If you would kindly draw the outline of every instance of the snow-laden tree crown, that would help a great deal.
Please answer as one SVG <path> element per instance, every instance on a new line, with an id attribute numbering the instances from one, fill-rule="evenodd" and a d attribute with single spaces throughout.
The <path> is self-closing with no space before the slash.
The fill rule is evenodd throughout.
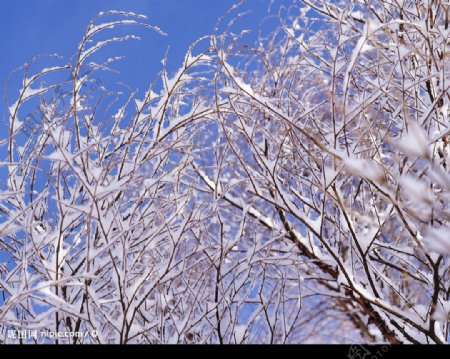
<path id="1" fill-rule="evenodd" d="M 112 28 L 143 26 L 162 35 L 163 31 L 150 25 L 143 15 L 117 11 L 102 12 L 90 23 L 73 59 L 37 57 L 10 80 L 22 89 L 5 92 L 9 116 L 2 138 L 0 212 L 0 342 L 117 343 L 283 343 L 332 342 L 447 343 L 450 305 L 450 229 L 449 120 L 450 52 L 449 5 L 447 1 L 379 0 L 302 0 L 279 6 L 272 2 L 269 17 L 250 33 L 239 24 L 255 1 L 233 7 L 206 37 L 193 44 L 177 72 L 166 72 L 164 59 L 160 76 L 143 92 L 101 80 L 121 57 L 106 57 L 104 48 L 135 36 L 110 36 Z M 36 330 L 38 337 L 13 338 L 11 330 Z M 50 339 L 38 335 L 43 331 L 82 334 Z"/>

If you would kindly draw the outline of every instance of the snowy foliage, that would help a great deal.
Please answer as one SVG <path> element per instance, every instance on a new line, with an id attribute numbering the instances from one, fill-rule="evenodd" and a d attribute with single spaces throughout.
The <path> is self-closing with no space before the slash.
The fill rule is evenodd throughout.
<path id="1" fill-rule="evenodd" d="M 88 28 L 73 62 L 31 73 L 39 58 L 24 67 L 23 86 L 17 99 L 6 95 L 10 118 L 8 135 L 1 139 L 9 154 L 0 164 L 7 178 L 0 191 L 0 342 L 15 342 L 6 335 L 11 328 L 80 332 L 98 331 L 98 335 L 57 339 L 61 343 L 271 343 L 348 342 L 447 343 L 450 306 L 450 145 L 449 4 L 443 1 L 333 1 L 305 0 L 272 10 L 278 22 L 253 43 L 235 24 L 240 6 L 218 22 L 214 34 L 192 44 L 179 70 L 170 75 L 164 68 L 159 79 L 142 94 L 131 91 L 126 99 L 115 89 L 88 86 L 119 58 L 111 58 L 95 64 L 103 47 L 111 43 L 128 40 L 134 36 L 95 38 L 115 27 L 139 25 L 164 34 L 160 29 L 147 25 L 143 15 L 115 11 L 100 14 Z M 40 125 L 26 132 L 23 117 L 33 100 L 40 105 Z M 65 81 L 40 81 L 61 72 Z"/>

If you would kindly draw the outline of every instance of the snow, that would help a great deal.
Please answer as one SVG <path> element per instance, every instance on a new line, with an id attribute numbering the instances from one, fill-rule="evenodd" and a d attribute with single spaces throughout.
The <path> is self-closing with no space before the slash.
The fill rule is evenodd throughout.
<path id="1" fill-rule="evenodd" d="M 351 16 L 355 19 L 359 20 L 363 20 L 364 18 L 364 16 L 362 12 L 360 11 L 356 11 L 352 12 Z"/>
<path id="2" fill-rule="evenodd" d="M 29 86 L 27 88 L 26 86 L 24 93 L 23 91 L 23 96 L 22 101 L 24 101 L 32 97 L 45 92 L 49 89 L 43 86 L 39 88 L 33 89 Z"/>
<path id="3" fill-rule="evenodd" d="M 89 37 L 100 31 L 104 30 L 105 29 L 111 29 L 117 26 L 118 25 L 126 25 L 137 24 L 139 23 L 135 20 L 120 20 L 122 21 L 117 21 L 106 23 L 102 23 L 102 24 L 90 27 L 86 35 Z"/>
<path id="4" fill-rule="evenodd" d="M 139 40 L 140 38 L 137 36 L 133 35 L 129 35 L 127 36 L 119 37 L 115 37 L 107 39 L 108 40 L 99 41 L 93 46 L 81 52 L 79 58 L 80 58 L 80 62 L 83 63 L 88 57 L 92 55 L 99 50 L 109 44 L 115 42 L 120 42 L 133 39 Z"/>
<path id="5" fill-rule="evenodd" d="M 381 167 L 374 161 L 370 161 L 365 159 L 352 157 L 344 157 L 343 160 L 346 169 L 352 174 L 358 176 L 375 181 L 378 181 L 384 177 L 384 173 Z"/>
<path id="6" fill-rule="evenodd" d="M 53 152 L 47 156 L 44 157 L 50 161 L 54 161 L 67 162 L 71 163 L 74 157 L 70 152 L 61 147 L 57 147 L 54 152 Z"/>
<path id="7" fill-rule="evenodd" d="M 375 48 L 372 46 L 367 42 L 365 42 L 361 48 L 361 53 L 362 53 L 373 50 Z"/>
<path id="8" fill-rule="evenodd" d="M 341 285 L 348 286 L 349 286 L 349 284 L 347 279 L 344 273 L 340 270 L 339 269 L 339 274 L 337 279 L 337 283 Z"/>
<path id="9" fill-rule="evenodd" d="M 158 97 L 158 95 L 154 92 L 151 90 L 150 90 L 146 92 L 144 99 L 140 100 L 135 98 L 134 100 L 136 104 L 138 111 L 143 111 L 145 102 L 146 103 L 149 103 Z"/>
<path id="10" fill-rule="evenodd" d="M 374 227 L 370 228 L 365 228 L 363 232 L 364 233 L 358 233 L 358 235 L 357 239 L 364 253 L 365 252 L 366 252 L 374 239 L 374 238 L 378 231 L 378 227 Z"/>
<path id="11" fill-rule="evenodd" d="M 337 177 L 339 174 L 340 173 L 333 168 L 331 167 L 324 167 L 324 182 L 323 184 L 324 188 L 328 187 Z"/>
<path id="12" fill-rule="evenodd" d="M 436 308 L 433 318 L 434 319 L 443 323 L 447 322 L 450 310 L 450 302 L 448 301 L 443 301 L 442 303 L 438 301 Z"/>
<path id="13" fill-rule="evenodd" d="M 109 10 L 105 12 L 101 11 L 98 15 L 100 17 L 107 15 L 117 15 L 128 16 L 132 16 L 144 19 L 147 19 L 147 16 L 145 15 L 129 11 L 110 10 Z"/>
<path id="14" fill-rule="evenodd" d="M 46 157 L 48 159 L 52 161 L 58 161 L 65 162 L 66 160 L 63 153 L 60 151 L 58 150 L 54 152 Z"/>
<path id="15" fill-rule="evenodd" d="M 189 51 L 185 59 L 185 63 L 189 66 L 195 63 L 200 61 L 205 62 L 210 62 L 214 61 L 210 56 L 205 53 L 202 53 L 196 56 L 192 55 L 191 51 Z"/>
<path id="16" fill-rule="evenodd" d="M 19 101 L 18 99 L 17 101 L 8 107 L 9 112 L 11 115 L 12 117 L 16 112 L 18 107 Z"/>
<path id="17" fill-rule="evenodd" d="M 103 173 L 103 169 L 100 167 L 96 167 L 91 169 L 91 173 L 97 182 L 99 180 L 102 173 Z"/>
<path id="18" fill-rule="evenodd" d="M 419 201 L 423 201 L 427 203 L 431 203 L 433 201 L 433 197 L 431 192 L 430 187 L 421 181 L 411 176 L 407 176 L 400 179 L 399 181 L 403 187 L 404 193 L 415 202 Z"/>
<path id="19" fill-rule="evenodd" d="M 281 342 L 290 326 L 296 327 L 296 310 L 313 315 L 319 298 L 345 298 L 359 317 L 362 301 L 404 340 L 390 321 L 395 318 L 408 334 L 425 343 L 430 326 L 429 311 L 434 279 L 431 263 L 450 252 L 447 217 L 449 196 L 447 120 L 418 89 L 426 78 L 412 78 L 427 66 L 411 69 L 410 60 L 401 62 L 406 79 L 402 80 L 395 65 L 402 56 L 415 57 L 411 42 L 396 50 L 379 46 L 373 32 L 380 29 L 376 19 L 367 19 L 365 26 L 350 19 L 366 16 L 359 5 L 342 11 L 331 3 L 329 9 L 343 20 L 340 41 L 318 31 L 300 33 L 303 22 L 310 25 L 310 19 L 297 19 L 288 33 L 304 43 L 301 50 L 292 38 L 285 47 L 274 43 L 267 55 L 274 72 L 259 70 L 257 64 L 238 63 L 243 53 L 224 49 L 194 56 L 190 50 L 173 77 L 162 71 L 160 94 L 150 90 L 138 99 L 133 91 L 129 106 L 115 102 L 104 115 L 100 110 L 94 118 L 90 97 L 78 97 L 75 110 L 85 110 L 79 116 L 81 149 L 76 146 L 72 102 L 43 109 L 50 117 L 38 139 L 27 144 L 17 135 L 12 158 L 0 165 L 8 167 L 4 188 L 0 193 L 2 250 L 9 251 L 7 260 L 0 256 L 0 323 L 35 327 L 44 323 L 53 329 L 55 311 L 81 321 L 82 329 L 101 328 L 99 341 L 118 342 L 127 334 L 132 342 L 216 342 L 218 319 L 226 342 L 264 341 L 263 334 L 277 321 L 273 338 Z M 441 290 L 434 315 L 436 335 L 443 340 L 450 304 Z M 27 75 L 22 90 L 25 100 L 46 90 Z M 119 24 L 136 24 L 135 19 L 90 26 L 88 37 Z M 397 96 L 398 80 L 407 88 L 408 112 Z M 107 43 L 88 40 L 90 49 L 79 49 L 86 58 Z M 10 106 L 12 129 L 20 129 L 17 102 Z M 307 340 L 330 337 L 326 323 Z M 298 340 L 297 332 L 306 333 L 312 323 L 307 321 L 291 333 L 291 341 Z M 385 78 L 357 78 L 362 71 L 379 71 Z M 447 286 L 444 268 L 448 264 L 445 255 L 438 273 L 443 286 Z M 341 334 L 359 338 L 359 332 L 346 325 Z M 430 74 L 434 84 L 447 82 L 444 74 Z M 382 329 L 367 325 L 378 341 L 383 339 Z M 336 108 L 327 100 L 332 84 L 335 88 Z M 45 315 L 36 315 L 34 303 L 45 303 Z M 375 57 L 374 45 L 384 65 L 372 68 Z M 273 76 L 279 81 L 280 93 L 273 98 Z M 229 46 L 222 39 L 211 37 L 213 46 Z M 397 35 L 398 24 L 381 24 Z M 350 146 L 344 149 L 343 130 L 349 135 Z M 372 275 L 379 297 L 368 282 L 368 275 Z M 426 159 L 405 158 L 398 150 Z M 269 156 L 263 156 L 265 138 L 269 144 Z M 393 300 L 392 290 L 400 291 L 401 300 Z M 116 125 L 108 123 L 119 107 Z M 337 81 L 331 82 L 330 69 L 336 70 Z M 79 78 L 74 86 L 79 90 L 86 78 Z M 427 136 L 441 136 L 436 146 Z M 339 319 L 329 317 L 330 323 L 339 328 Z M 344 104 L 343 82 L 349 87 Z M 265 45 L 262 40 L 260 50 L 265 62 Z M 39 178 L 31 189 L 32 172 Z M 370 255 L 359 255 L 357 245 Z M 276 39 L 288 39 L 281 30 Z M 286 60 L 278 62 L 280 53 L 286 54 Z M 195 61 L 199 68 L 185 69 Z M 377 262 L 377 254 L 389 263 Z M 361 264 L 367 260 L 368 273 Z M 418 102 L 409 96 L 418 93 Z M 65 288 L 56 295 L 55 287 Z M 146 112 L 137 118 L 136 111 Z M 433 146 L 435 158 L 429 156 Z M 317 119 L 316 127 L 308 126 Z"/>
<path id="20" fill-rule="evenodd" d="M 429 250 L 441 254 L 450 254 L 450 238 L 449 234 L 450 232 L 450 228 L 446 227 L 428 227 L 424 235 L 423 241 Z"/>
<path id="21" fill-rule="evenodd" d="M 429 158 L 430 152 L 428 136 L 425 130 L 415 122 L 413 121 L 408 123 L 408 130 L 407 135 L 403 137 L 395 143 L 397 147 L 408 155 L 419 156 L 425 158 Z"/>
<path id="22" fill-rule="evenodd" d="M 13 132 L 17 132 L 22 126 L 23 125 L 23 121 L 19 120 L 16 116 L 13 120 L 13 118 L 10 118 L 10 126 L 12 126 L 12 130 Z"/>
<path id="23" fill-rule="evenodd" d="M 237 345 L 238 344 L 242 343 L 247 330 L 247 326 L 245 325 L 236 325 L 234 329 L 234 334 Z"/>
<path id="24" fill-rule="evenodd" d="M 226 71 L 230 76 L 239 88 L 246 93 L 251 96 L 254 96 L 255 94 L 251 86 L 243 81 L 241 78 L 236 75 L 235 76 L 235 71 L 231 65 L 226 62 L 223 62 L 223 65 Z"/>

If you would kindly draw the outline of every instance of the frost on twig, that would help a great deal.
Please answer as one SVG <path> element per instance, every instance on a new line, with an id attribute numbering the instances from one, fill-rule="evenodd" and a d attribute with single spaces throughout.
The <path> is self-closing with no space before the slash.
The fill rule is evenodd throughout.
<path id="1" fill-rule="evenodd" d="M 118 11 L 102 12 L 88 27 L 72 63 L 51 65 L 36 73 L 37 58 L 24 67 L 19 93 L 6 91 L 8 113 L 7 134 L 0 142 L 9 154 L 0 164 L 6 179 L 0 190 L 0 341 L 15 342 L 7 336 L 9 328 L 95 333 L 99 334 L 57 339 L 65 343 L 280 343 L 341 342 L 448 343 L 449 277 L 449 106 L 448 27 L 444 2 L 405 1 L 401 7 L 389 1 L 338 1 L 339 5 L 316 0 L 305 0 L 275 10 L 259 33 L 241 28 L 239 20 L 248 14 L 245 2 L 241 2 L 217 22 L 213 35 L 201 38 L 191 46 L 177 71 L 168 71 L 165 58 L 160 76 L 142 92 L 123 86 L 125 93 L 95 79 L 122 57 L 101 58 L 108 44 L 136 38 L 113 33 L 117 27 L 142 26 L 163 33 L 147 23 L 144 15 Z M 33 127 L 26 114 L 34 107 Z"/>

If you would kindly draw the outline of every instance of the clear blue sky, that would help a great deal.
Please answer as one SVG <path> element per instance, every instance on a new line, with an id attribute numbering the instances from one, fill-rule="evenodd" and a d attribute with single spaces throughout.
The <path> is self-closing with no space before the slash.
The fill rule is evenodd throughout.
<path id="1" fill-rule="evenodd" d="M 121 30 L 117 29 L 107 30 L 110 37 L 132 34 L 140 36 L 141 41 L 131 41 L 110 45 L 100 51 L 103 61 L 110 57 L 123 55 L 127 57 L 111 66 L 114 70 L 119 70 L 121 74 L 113 75 L 112 81 L 126 83 L 134 90 L 138 89 L 137 97 L 141 98 L 162 68 L 161 61 L 169 46 L 168 71 L 175 72 L 181 65 L 189 45 L 200 37 L 212 34 L 218 18 L 224 15 L 239 0 L 0 0 L 0 92 L 1 96 L 0 107 L 0 141 L 8 137 L 8 127 L 9 115 L 3 100 L 4 89 L 3 84 L 12 71 L 38 55 L 56 53 L 63 56 L 67 62 L 74 55 L 90 21 L 101 11 L 116 10 L 130 11 L 146 15 L 150 24 L 160 27 L 168 36 L 164 37 L 153 31 L 135 26 L 129 26 Z M 237 28 L 257 29 L 260 21 L 267 13 L 270 0 L 248 0 L 240 11 L 251 10 L 252 14 L 245 17 L 239 21 Z M 16 75 L 8 85 L 8 101 L 10 105 L 16 101 L 21 85 L 21 78 Z M 34 107 L 23 107 L 19 117 L 23 120 L 29 114 L 34 116 L 37 108 L 35 103 Z M 64 64 L 58 61 L 36 65 L 31 74 L 37 73 L 40 69 Z M 0 146 L 0 162 L 7 158 L 6 146 Z M 0 168 L 0 184 L 4 180 L 6 168 Z M 112 18 L 104 18 L 105 23 Z M 109 82 L 106 87 L 111 88 Z"/>
<path id="2" fill-rule="evenodd" d="M 147 15 L 151 24 L 158 26 L 167 33 L 168 37 L 163 37 L 151 31 L 133 27 L 125 30 L 130 33 L 142 36 L 142 41 L 132 41 L 106 50 L 105 59 L 109 55 L 126 55 L 127 59 L 114 66 L 121 71 L 120 81 L 126 82 L 133 88 L 139 88 L 141 94 L 161 68 L 161 60 L 170 45 L 170 52 L 168 68 L 173 71 L 179 67 L 189 44 L 200 37 L 211 33 L 218 18 L 226 12 L 238 0 L 87 0 L 0 0 L 0 71 L 1 91 L 3 95 L 3 82 L 12 70 L 22 65 L 36 55 L 51 53 L 57 53 L 67 58 L 76 52 L 77 45 L 85 31 L 90 20 L 101 11 L 112 10 L 133 11 Z M 266 13 L 268 0 L 248 0 L 247 7 L 262 15 Z M 0 114 L 4 117 L 6 111 L 2 102 Z M 16 91 L 11 94 L 17 96 Z"/>

